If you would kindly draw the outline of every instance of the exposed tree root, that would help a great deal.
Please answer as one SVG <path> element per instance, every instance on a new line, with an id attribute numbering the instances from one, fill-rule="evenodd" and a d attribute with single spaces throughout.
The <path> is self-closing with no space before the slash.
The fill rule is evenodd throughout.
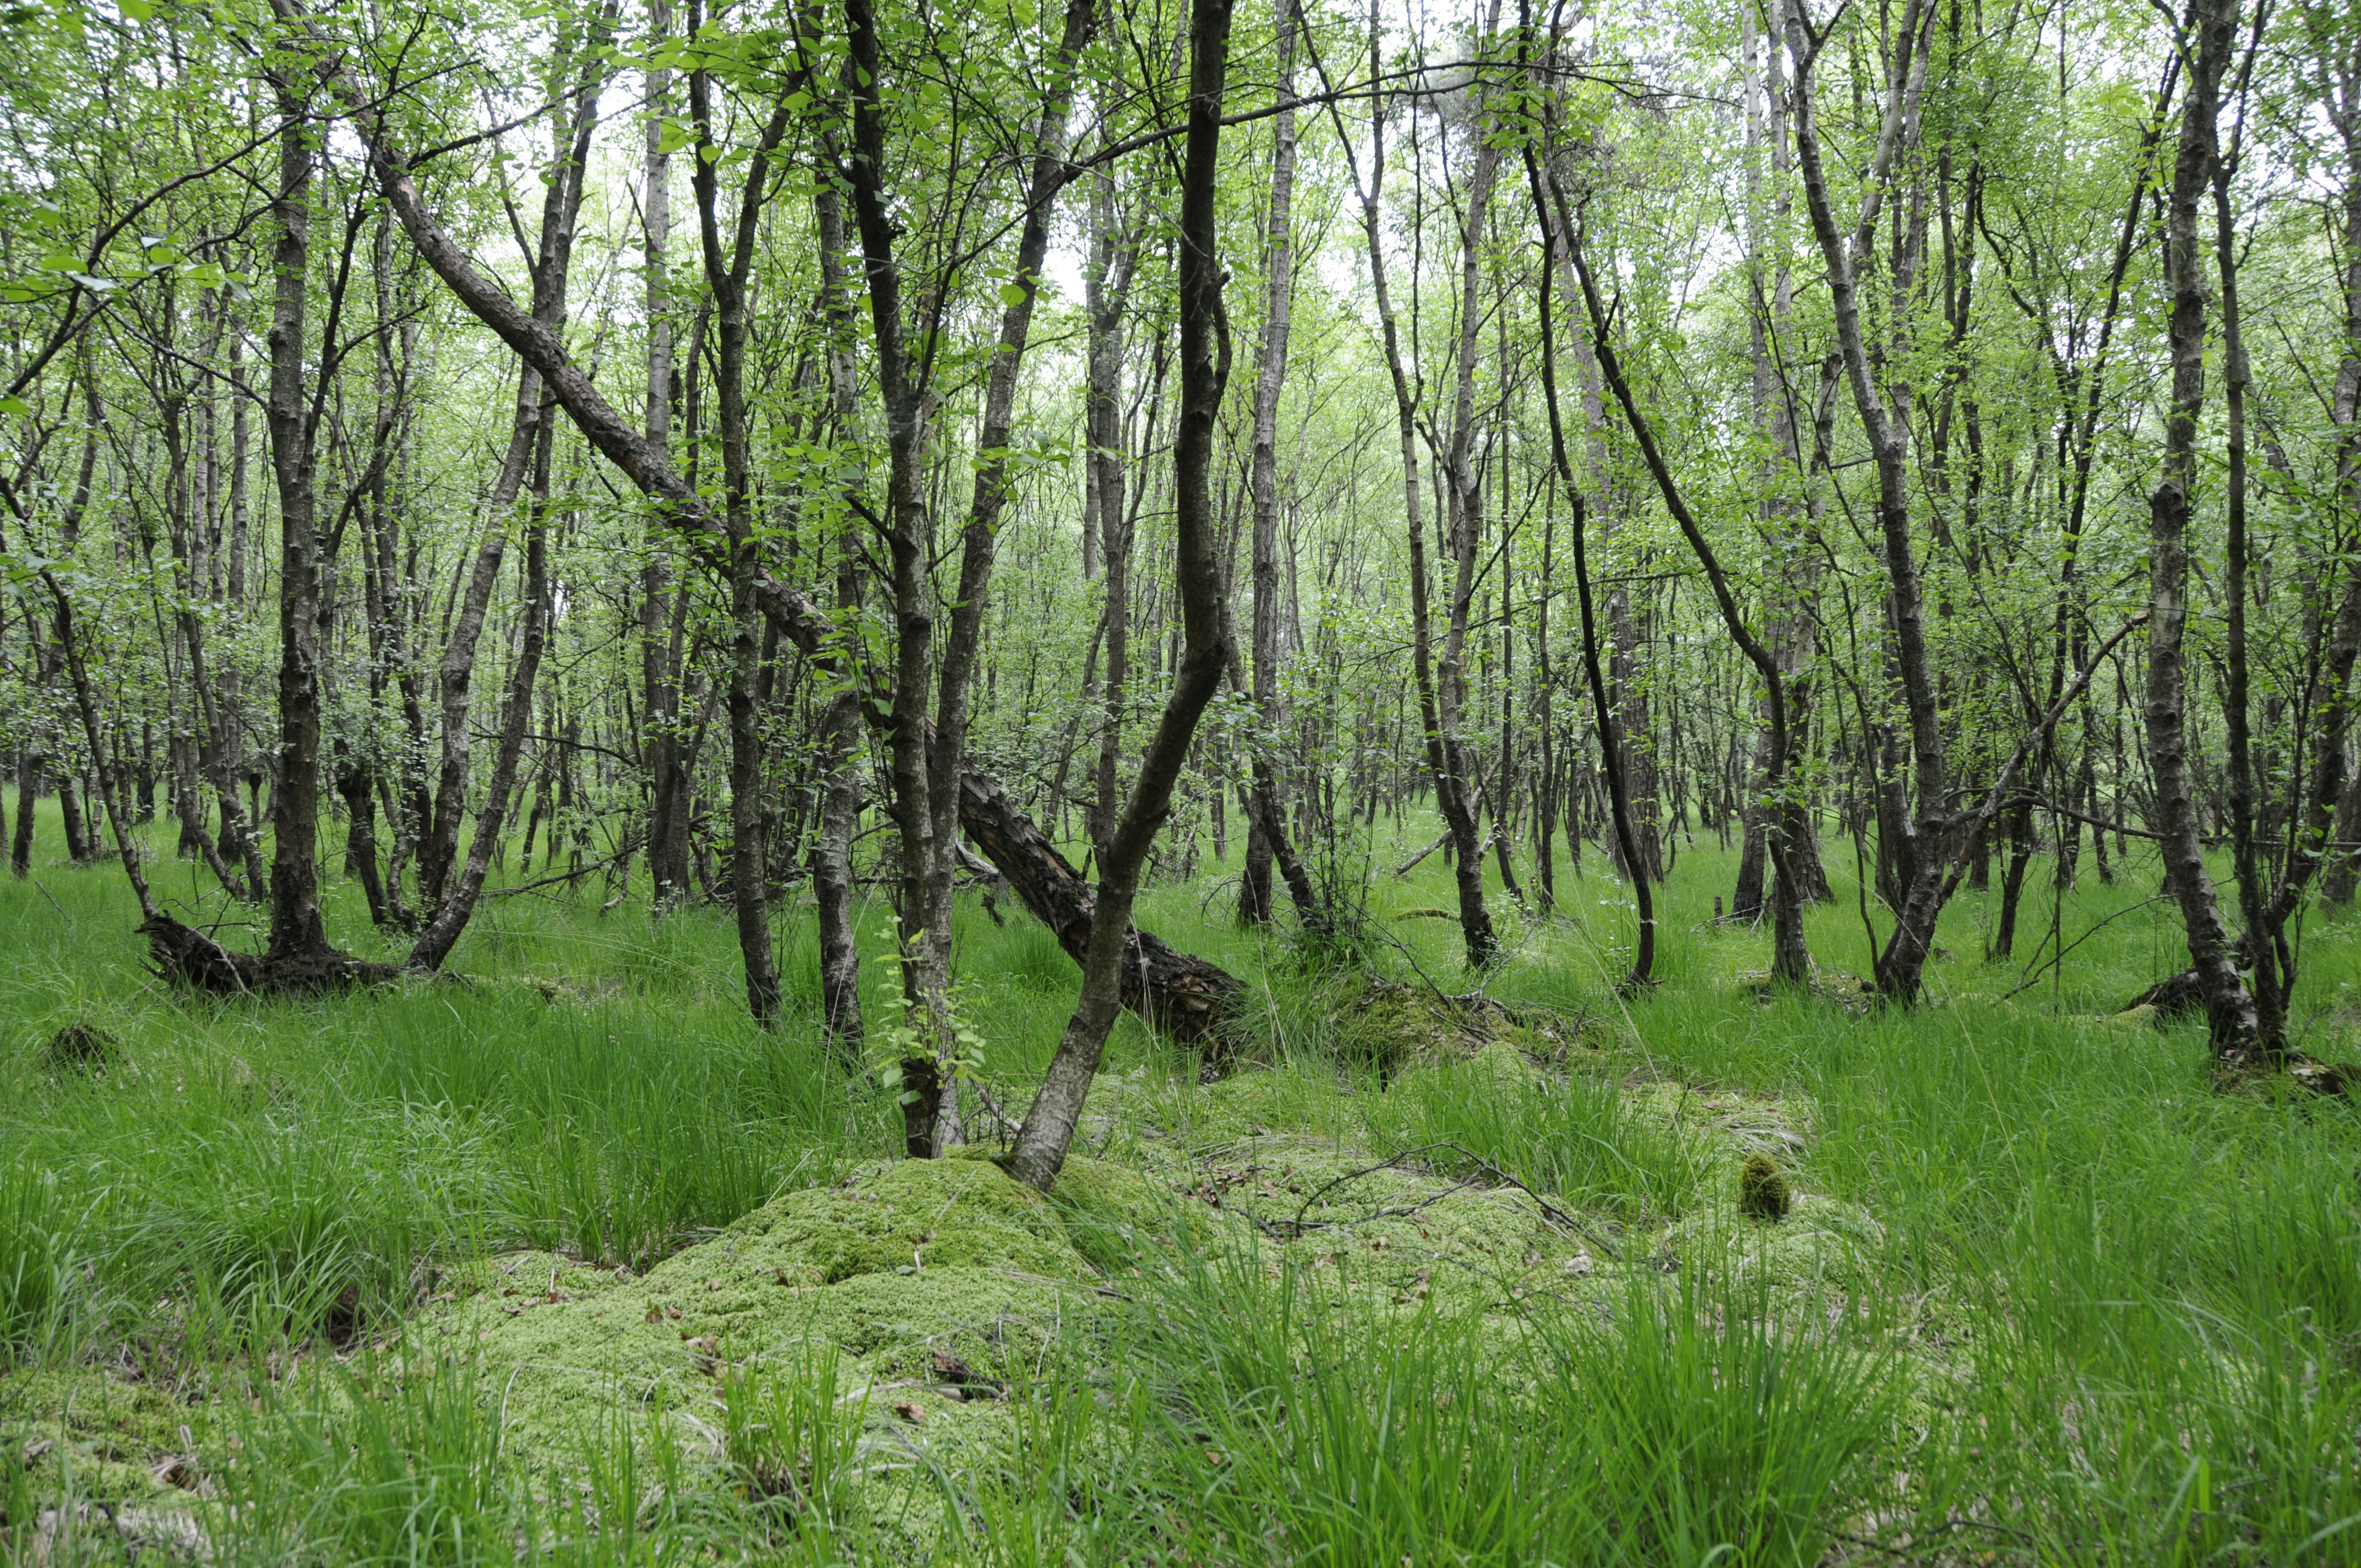
<path id="1" fill-rule="evenodd" d="M 2200 1014 L 2203 1010 L 2203 1001 L 2197 970 L 2190 968 L 2163 979 L 2125 1003 L 2117 1012 L 2128 1013 L 2143 1006 L 2153 1006 L 2159 1020 Z"/>
<path id="2" fill-rule="evenodd" d="M 404 973 L 401 966 L 365 960 L 334 948 L 299 954 L 277 955 L 233 952 L 207 934 L 160 913 L 137 928 L 148 940 L 151 969 L 159 977 L 191 989 L 216 994 L 288 994 L 390 982 Z"/>
<path id="3" fill-rule="evenodd" d="M 2259 1049 L 2220 1058 L 2215 1065 L 2217 1080 L 2224 1084 L 2242 1078 L 2287 1076 L 2299 1087 L 2317 1094 L 2345 1098 L 2361 1084 L 2361 1073 L 2349 1066 L 2326 1063 L 2298 1050 L 2266 1051 Z M 2202 1016 L 2205 1008 L 2196 970 L 2189 969 L 2165 978 L 2130 1000 L 2118 1012 L 2125 1014 L 2143 1006 L 2152 1007 L 2159 1025 L 2167 1020 Z"/>

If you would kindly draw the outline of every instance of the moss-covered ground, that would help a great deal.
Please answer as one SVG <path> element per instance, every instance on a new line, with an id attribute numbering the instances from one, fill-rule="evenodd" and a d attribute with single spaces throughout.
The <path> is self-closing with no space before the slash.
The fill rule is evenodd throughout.
<path id="1" fill-rule="evenodd" d="M 1707 916 L 1733 861 L 1700 835 L 1664 887 L 1661 984 L 1617 992 L 1631 914 L 1613 881 L 1560 863 L 1557 913 L 1501 906 L 1513 956 L 1471 992 L 1449 922 L 1394 916 L 1446 903 L 1439 865 L 1370 886 L 1362 949 L 1324 963 L 1223 917 L 1221 868 L 1148 899 L 1147 923 L 1247 979 L 1254 1014 L 1219 1077 L 1125 1020 L 1055 1191 L 1040 1195 L 1001 1171 L 992 1116 L 956 1159 L 899 1160 L 891 1094 L 829 1059 L 818 1036 L 807 913 L 779 910 L 791 1016 L 768 1035 L 744 1023 L 726 916 L 541 897 L 489 903 L 443 982 L 291 1003 L 209 1002 L 165 992 L 144 975 L 118 875 L 40 856 L 35 882 L 0 883 L 13 959 L 0 978 L 0 1541 L 25 1561 L 1203 1563 L 2348 1562 L 2361 1559 L 2361 1141 L 2352 1107 L 2270 1083 L 2214 1084 L 2191 1026 L 2118 1012 L 2179 950 L 2139 864 L 2041 900 L 2032 963 L 1987 959 L 1991 899 L 1970 893 L 1949 914 L 1925 1008 L 1873 1011 L 1860 1000 L 1868 941 L 1850 883 L 1809 923 L 1822 982 L 1807 996 L 1768 990 L 1763 934 Z M 972 908 L 957 932 L 962 1005 L 983 1036 L 990 1103 L 1018 1115 L 1072 999 L 1075 973 L 1044 931 Z M 2323 910 L 2307 919 L 2298 1015 L 2314 1054 L 2354 1056 L 2356 927 Z M 1749 1158 L 1774 1168 L 1784 1217 L 1746 1212 Z M 352 889 L 335 888 L 338 938 L 377 956 Z M 49 1048 L 68 1026 L 107 1041 L 94 1055 Z"/>

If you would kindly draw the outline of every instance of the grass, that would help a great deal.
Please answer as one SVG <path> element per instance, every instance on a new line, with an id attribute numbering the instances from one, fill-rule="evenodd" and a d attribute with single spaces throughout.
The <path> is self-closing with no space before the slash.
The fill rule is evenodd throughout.
<path id="1" fill-rule="evenodd" d="M 68 867 L 46 819 L 32 883 L 0 879 L 0 1527 L 12 1554 L 121 1553 L 127 1535 L 71 1497 L 172 1499 L 142 1476 L 186 1448 L 211 1481 L 207 1550 L 224 1563 L 807 1561 L 1807 1563 L 1857 1559 L 2131 1564 L 2361 1561 L 2361 1127 L 2347 1104 L 2208 1081 L 2200 1030 L 2116 1020 L 2114 1009 L 2176 962 L 2177 927 L 2144 861 L 2058 895 L 2037 861 L 2015 961 L 1986 960 L 1996 894 L 1965 893 L 1945 916 L 1927 1006 L 1904 1014 L 1847 1002 L 1870 962 L 1848 851 L 1827 846 L 1839 899 L 1806 920 L 1826 994 L 1765 993 L 1766 934 L 1710 921 L 1736 860 L 1700 837 L 1660 894 L 1660 986 L 1616 997 L 1631 916 L 1612 881 L 1559 867 L 1559 918 L 1500 908 L 1511 957 L 1486 990 L 1527 1023 L 1476 1051 L 1402 1042 L 1357 978 L 1304 967 L 1282 939 L 1235 927 L 1218 878 L 1149 891 L 1142 921 L 1246 978 L 1256 1000 L 1250 1066 L 1213 1086 L 1126 1018 L 1086 1128 L 1095 1152 L 1264 1219 L 1093 1245 L 1121 1301 L 1071 1325 L 972 1414 L 906 1420 L 865 1346 L 724 1361 L 708 1402 L 628 1401 L 557 1447 L 522 1442 L 485 1368 L 423 1339 L 423 1308 L 486 1259 L 527 1249 L 641 1273 L 782 1193 L 848 1179 L 896 1144 L 891 1097 L 830 1064 L 819 1036 L 808 913 L 778 912 L 789 1017 L 773 1035 L 747 1025 L 727 916 L 529 896 L 489 902 L 452 960 L 464 981 L 301 1003 L 214 1002 L 169 992 L 146 977 L 119 871 Z M 1597 1241 L 1410 1273 L 1422 1214 L 1271 1240 L 1318 1181 L 1441 1144 L 1370 1205 L 1405 1206 L 1494 1168 L 1578 1214 Z M 989 1041 L 996 1099 L 1017 1113 L 1072 1002 L 1073 969 L 1037 925 L 963 907 L 956 935 L 964 1005 Z M 1451 900 L 1433 862 L 1371 890 L 1369 965 L 1412 996 L 1465 987 L 1450 922 L 1394 916 Z M 2315 909 L 2305 920 L 2295 1014 L 2310 1050 L 2354 1056 L 2361 926 Z M 1770 1151 L 1800 1194 L 1795 1219 L 1767 1228 L 1736 1216 L 1736 1159 Z M 60 1063 L 44 1047 L 71 1024 L 117 1042 L 108 1060 Z M 380 957 L 353 887 L 328 897 L 337 939 Z M 863 947 L 887 952 L 886 910 L 873 907 Z"/>

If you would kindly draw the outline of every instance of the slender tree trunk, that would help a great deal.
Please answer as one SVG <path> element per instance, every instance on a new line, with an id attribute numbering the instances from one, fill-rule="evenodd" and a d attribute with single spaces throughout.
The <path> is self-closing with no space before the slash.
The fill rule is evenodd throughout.
<path id="1" fill-rule="evenodd" d="M 1380 202 L 1384 172 L 1382 110 L 1373 118 L 1371 168 L 1361 196 L 1363 225 L 1380 334 L 1395 400 L 1398 442 L 1403 467 L 1404 509 L 1410 559 L 1414 678 L 1429 771 L 1452 848 L 1466 963 L 1473 970 L 1488 969 L 1498 959 L 1499 945 L 1484 896 L 1478 832 L 1455 740 L 1455 709 L 1449 700 L 1450 671 L 1438 682 L 1427 563 L 1427 531 L 1423 513 L 1424 488 L 1418 454 L 1417 402 L 1404 365 L 1400 329 L 1389 291 Z M 1370 46 L 1373 73 L 1378 71 L 1380 51 L 1373 10 Z M 1496 158 L 1488 148 L 1483 168 L 1496 167 Z"/>
<path id="2" fill-rule="evenodd" d="M 468 719 L 478 647 L 492 592 L 502 566 L 515 499 L 533 462 L 545 400 L 540 374 L 529 361 L 521 366 L 508 451 L 485 507 L 487 529 L 441 663 L 442 756 L 431 821 L 421 854 L 421 878 L 429 905 L 438 905 L 447 897 L 471 781 L 472 761 Z M 564 324 L 574 228 L 581 201 L 598 93 L 612 68 L 605 48 L 613 27 L 612 3 L 597 16 L 580 48 L 580 73 L 566 115 L 553 128 L 553 163 L 546 183 L 533 275 L 533 316 L 555 332 Z M 573 38 L 561 41 L 561 71 L 577 51 Z"/>
<path id="3" fill-rule="evenodd" d="M 1916 1002 L 1942 905 L 1953 831 L 1960 825 L 1950 809 L 1948 762 L 1939 727 L 1939 702 L 1925 634 L 1925 611 L 1910 517 L 1909 419 L 1913 393 L 1898 368 L 1907 356 L 1881 352 L 1873 363 L 1858 297 L 1897 160 L 1916 144 L 1934 7 L 1922 0 L 1909 0 L 1896 27 L 1884 112 L 1865 178 L 1861 214 L 1849 240 L 1839 233 L 1819 143 L 1809 71 L 1828 34 L 1813 35 L 1799 7 L 1786 16 L 1787 42 L 1794 64 L 1796 149 L 1812 225 L 1829 278 L 1835 328 L 1844 371 L 1874 460 L 1879 489 L 1878 521 L 1887 577 L 1886 615 L 1910 732 L 1915 813 L 1897 798 L 1890 813 L 1896 880 L 1895 927 L 1876 963 L 1877 987 L 1887 999 L 1906 1005 Z M 1906 302 L 1916 274 L 1916 242 L 1895 247 L 1891 280 L 1894 302 Z M 1913 236 L 1923 230 L 1923 218 L 1912 218 Z"/>
<path id="4" fill-rule="evenodd" d="M 642 762 L 649 778 L 648 861 L 653 904 L 661 909 L 677 902 L 686 892 L 688 874 L 685 812 L 688 790 L 682 744 L 679 681 L 673 656 L 677 639 L 669 635 L 668 606 L 673 597 L 666 528 L 662 517 L 651 518 L 647 563 L 641 575 L 640 625 L 643 711 Z M 676 379 L 667 258 L 670 233 L 669 155 L 664 148 L 664 118 L 671 72 L 652 61 L 644 72 L 648 111 L 642 173 L 642 210 L 645 262 L 644 304 L 647 319 L 647 380 L 643 430 L 651 448 L 668 455 L 672 406 Z M 660 50 L 669 29 L 669 0 L 651 0 L 649 26 L 650 49 Z"/>
<path id="5" fill-rule="evenodd" d="M 751 1014 L 766 1029 L 776 1023 L 782 992 L 771 945 L 766 897 L 767 834 L 762 798 L 763 739 L 757 687 L 762 674 L 763 617 L 756 597 L 762 550 L 753 526 L 744 367 L 748 325 L 746 292 L 762 206 L 768 193 L 770 160 L 787 126 L 790 111 L 782 98 L 752 154 L 727 253 L 718 214 L 719 147 L 713 141 L 708 77 L 701 68 L 689 75 L 689 94 L 698 148 L 693 176 L 707 283 L 716 308 L 716 378 L 724 472 L 724 518 L 730 543 L 733 643 L 727 700 L 730 722 L 732 848 L 730 880 Z"/>
<path id="6" fill-rule="evenodd" d="M 1273 120 L 1274 141 L 1264 249 L 1265 305 L 1253 414 L 1249 483 L 1253 519 L 1252 567 L 1254 596 L 1252 631 L 1253 699 L 1259 721 L 1248 739 L 1252 769 L 1251 802 L 1238 913 L 1241 923 L 1265 923 L 1272 913 L 1271 871 L 1284 823 L 1277 774 L 1269 754 L 1286 720 L 1279 695 L 1281 603 L 1279 565 L 1277 413 L 1285 378 L 1292 302 L 1292 197 L 1296 156 L 1296 127 L 1293 108 L 1282 108 Z M 1297 0 L 1277 0 L 1277 98 L 1283 105 L 1292 101 Z"/>
<path id="7" fill-rule="evenodd" d="M 1611 820 L 1621 859 L 1628 865 L 1639 862 L 1620 746 L 1603 668 L 1587 544 L 1587 502 L 1576 478 L 1565 440 L 1557 389 L 1554 323 L 1550 291 L 1556 273 L 1559 232 L 1543 189 L 1538 165 L 1529 149 L 1526 156 L 1529 182 L 1547 251 L 1543 259 L 1539 320 L 1542 341 L 1541 376 L 1551 435 L 1553 462 L 1570 504 L 1570 532 L 1580 620 L 1582 655 L 1609 791 Z M 1637 987 L 1652 983 L 1655 927 L 1652 889 L 1644 876 L 1631 878 L 1637 916 L 1634 960 L 1625 984 Z"/>
<path id="8" fill-rule="evenodd" d="M 2191 10 L 2197 52 L 2191 62 L 2167 214 L 2164 265 L 2171 309 L 2168 325 L 2173 372 L 2159 483 L 2150 498 L 2150 620 L 2145 712 L 2156 800 L 2152 821 L 2164 857 L 2167 884 L 2181 910 L 2214 1056 L 2225 1061 L 2243 1061 L 2256 1045 L 2257 1020 L 2254 1000 L 2238 971 L 2204 860 L 2201 827 L 2191 787 L 2185 722 L 2184 634 L 2187 619 L 2187 535 L 2196 469 L 2196 430 L 2204 393 L 2205 281 L 2198 235 L 2198 207 L 2212 181 L 2221 79 L 2234 46 L 2238 7 L 2235 0 L 2196 0 Z"/>
<path id="9" fill-rule="evenodd" d="M 1084 413 L 1089 470 L 1088 499 L 1094 503 L 1094 518 L 1087 525 L 1097 543 L 1104 576 L 1103 633 L 1106 652 L 1105 676 L 1101 694 L 1104 713 L 1093 777 L 1094 798 L 1089 816 L 1089 837 L 1095 850 L 1111 839 L 1118 815 L 1118 775 L 1128 675 L 1130 515 L 1126 506 L 1126 442 L 1120 408 L 1125 320 L 1143 231 L 1139 223 L 1118 234 L 1113 170 L 1102 170 L 1094 178 L 1092 209 L 1092 257 L 1084 280 L 1089 335 Z M 1147 424 L 1141 434 L 1143 451 L 1151 443 L 1160 416 L 1167 349 L 1161 331 L 1157 336 Z"/>
<path id="10" fill-rule="evenodd" d="M 268 411 L 282 536 L 280 618 L 281 656 L 279 679 L 280 747 L 271 803 L 274 856 L 270 870 L 270 958 L 302 959 L 327 951 L 318 892 L 317 828 L 322 721 L 318 646 L 319 551 L 315 516 L 315 414 L 307 391 L 307 301 L 313 152 L 306 104 L 282 84 L 277 107 L 282 117 L 279 188 L 271 203 L 279 232 L 272 258 L 277 280 L 269 339 L 271 361 Z"/>
<path id="11" fill-rule="evenodd" d="M 848 1067 L 862 1061 L 863 1033 L 859 949 L 855 922 L 852 848 L 862 806 L 861 749 L 862 729 L 856 645 L 848 636 L 828 663 L 843 685 L 826 705 L 820 723 L 822 811 L 811 854 L 818 921 L 823 1020 L 832 1049 Z M 829 334 L 829 371 L 838 439 L 845 439 L 857 429 L 858 414 L 850 304 L 842 262 L 845 247 L 840 200 L 834 186 L 822 180 L 814 195 L 825 317 Z M 837 599 L 840 615 L 851 624 L 859 614 L 862 592 L 860 562 L 849 541 L 838 540 Z"/>
<path id="12" fill-rule="evenodd" d="M 1045 1190 L 1054 1182 L 1069 1148 L 1107 1037 L 1120 1007 L 1126 931 L 1140 870 L 1168 812 L 1172 787 L 1187 757 L 1199 718 L 1215 693 L 1227 663 L 1210 473 L 1221 396 L 1230 356 L 1222 314 L 1216 216 L 1217 153 L 1231 14 L 1230 0 L 1191 0 L 1190 93 L 1179 227 L 1181 397 L 1175 446 L 1176 576 L 1188 641 L 1165 710 L 1146 752 L 1121 823 L 1103 856 L 1094 922 L 1077 1005 L 1016 1142 L 1009 1165 L 1012 1174 Z"/>
<path id="13" fill-rule="evenodd" d="M 368 150 L 373 177 L 421 256 L 465 307 L 536 369 L 588 442 L 651 499 L 700 559 L 718 567 L 727 561 L 726 531 L 694 486 L 603 397 L 555 334 L 484 276 L 433 215 L 390 128 L 368 93 L 345 71 L 299 0 L 273 0 L 274 11 L 321 46 L 316 73 L 343 106 Z M 972 762 L 961 773 L 961 823 L 1071 955 L 1085 948 L 1096 925 L 1087 890 L 1036 828 Z M 1208 961 L 1177 952 L 1143 931 L 1126 936 L 1126 1002 L 1161 1026 L 1189 1037 L 1202 1036 L 1229 1016 L 1244 992 L 1236 980 Z M 810 656 L 827 650 L 835 629 L 830 618 L 801 592 L 767 576 L 758 583 L 758 598 L 784 636 Z"/>

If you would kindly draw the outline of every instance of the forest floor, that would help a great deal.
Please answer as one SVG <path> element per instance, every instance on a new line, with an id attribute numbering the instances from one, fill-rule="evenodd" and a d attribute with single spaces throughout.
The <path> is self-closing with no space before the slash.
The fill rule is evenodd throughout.
<path id="1" fill-rule="evenodd" d="M 1373 879 L 1364 962 L 1323 966 L 1235 924 L 1222 867 L 1143 899 L 1142 924 L 1245 977 L 1257 998 L 1250 1039 L 1215 1079 L 1125 1019 L 1072 1159 L 1049 1200 L 1003 1176 L 990 1110 L 966 1158 L 899 1162 L 894 1103 L 821 1046 L 808 911 L 779 910 L 789 1019 L 771 1035 L 748 1025 L 727 914 L 600 907 L 596 885 L 487 901 L 442 981 L 292 1003 L 192 998 L 150 980 L 119 870 L 66 866 L 50 818 L 30 881 L 0 880 L 0 1553 L 24 1561 L 685 1563 L 719 1560 L 1310 1564 L 2361 1562 L 2361 1124 L 2348 1103 L 2206 1075 L 2202 1028 L 2117 1011 L 2184 950 L 2147 861 L 2059 895 L 2037 861 L 2015 960 L 1986 959 L 1997 894 L 1966 894 L 1946 916 L 1927 1005 L 1906 1014 L 1863 1003 L 1869 949 L 1848 847 L 1827 846 L 1839 898 L 1808 918 L 1823 982 L 1805 997 L 1769 990 L 1767 933 L 1710 919 L 1736 859 L 1700 833 L 1660 894 L 1659 985 L 1617 997 L 1631 916 L 1618 883 L 1561 864 L 1554 919 L 1499 902 L 1511 956 L 1467 1005 L 1444 866 Z M 1072 1001 L 1077 973 L 1043 928 L 966 905 L 957 935 L 961 1009 L 983 1039 L 989 1103 L 1019 1117 Z M 2312 916 L 2296 1010 L 2305 1047 L 2332 1061 L 2361 1056 L 2361 922 Z M 1771 1162 L 1790 1198 L 1784 1220 L 1741 1212 L 1749 1157 Z M 331 935 L 382 958 L 352 886 L 332 889 Z M 166 858 L 158 891 L 188 912 L 196 884 Z M 864 938 L 889 950 L 882 900 Z"/>

